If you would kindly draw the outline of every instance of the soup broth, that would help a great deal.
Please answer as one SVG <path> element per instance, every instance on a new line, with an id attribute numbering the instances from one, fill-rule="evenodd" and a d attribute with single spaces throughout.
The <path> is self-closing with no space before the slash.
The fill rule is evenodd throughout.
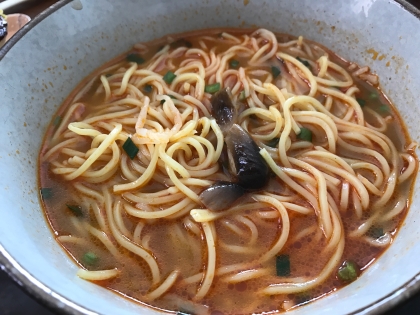
<path id="1" fill-rule="evenodd" d="M 305 39 L 259 29 L 255 31 L 243 30 L 209 30 L 168 37 L 151 43 L 134 45 L 133 50 L 104 65 L 80 84 L 60 108 L 47 131 L 39 160 L 39 175 L 42 204 L 57 241 L 80 267 L 79 276 L 136 301 L 158 309 L 190 314 L 249 314 L 286 311 L 322 297 L 356 280 L 391 244 L 409 207 L 412 187 L 418 164 L 414 151 L 417 145 L 411 141 L 396 109 L 380 89 L 378 77 L 365 67 L 347 61 L 320 45 Z M 234 132 L 245 140 L 244 145 L 236 142 Z M 268 172 L 256 172 L 252 163 Z M 236 191 L 241 197 L 227 198 Z M 222 106 L 220 117 L 215 106 Z M 239 172 L 245 167 L 246 179 Z M 227 95 L 229 101 L 220 102 Z"/>

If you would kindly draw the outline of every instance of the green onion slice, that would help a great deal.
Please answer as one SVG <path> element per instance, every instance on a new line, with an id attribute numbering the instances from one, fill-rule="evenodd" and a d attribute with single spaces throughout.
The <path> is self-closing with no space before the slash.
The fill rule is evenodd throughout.
<path id="1" fill-rule="evenodd" d="M 40 191 L 41 196 L 42 200 L 46 200 L 51 198 L 53 195 L 53 193 L 52 188 L 41 188 Z"/>
<path id="2" fill-rule="evenodd" d="M 171 84 L 172 82 L 176 77 L 176 76 L 172 71 L 168 71 L 163 77 L 163 79 L 167 84 Z"/>
<path id="3" fill-rule="evenodd" d="M 122 146 L 124 150 L 130 158 L 132 160 L 136 156 L 139 151 L 139 150 L 130 137 L 128 137 L 124 144 Z"/>
<path id="4" fill-rule="evenodd" d="M 76 216 L 79 217 L 83 216 L 83 210 L 81 206 L 75 205 L 66 204 L 67 208 Z"/>
<path id="5" fill-rule="evenodd" d="M 278 255 L 280 256 L 276 256 L 276 272 L 277 276 L 290 276 L 290 260 L 289 255 Z"/>
<path id="6" fill-rule="evenodd" d="M 229 64 L 230 68 L 237 69 L 239 68 L 239 64 L 240 64 L 238 60 L 233 59 L 231 60 L 230 60 Z"/>
<path id="7" fill-rule="evenodd" d="M 337 275 L 340 280 L 347 283 L 352 282 L 357 279 L 358 275 L 359 275 L 360 269 L 357 264 L 353 261 L 349 260 L 347 260 L 339 267 Z"/>
<path id="8" fill-rule="evenodd" d="M 379 227 L 373 226 L 367 231 L 366 235 L 375 239 L 377 239 L 381 237 L 385 234 L 382 227 Z"/>
<path id="9" fill-rule="evenodd" d="M 311 67 L 310 63 L 306 60 L 303 59 L 299 57 L 296 57 L 296 59 L 306 66 L 306 67 L 311 68 Z"/>
<path id="10" fill-rule="evenodd" d="M 239 96 L 239 100 L 242 101 L 246 99 L 246 97 L 245 90 L 244 90 L 240 92 Z"/>
<path id="11" fill-rule="evenodd" d="M 176 100 L 177 98 L 175 96 L 171 95 L 166 95 L 169 96 L 171 99 Z M 165 103 L 165 99 L 162 99 L 160 102 L 161 106 L 162 105 Z"/>
<path id="12" fill-rule="evenodd" d="M 129 62 L 134 62 L 138 64 L 141 64 L 145 62 L 145 59 L 140 56 L 139 54 L 133 53 L 128 55 L 127 54 L 126 60 Z"/>
<path id="13" fill-rule="evenodd" d="M 56 116 L 53 122 L 53 126 L 57 127 L 58 126 L 60 125 L 62 119 L 61 116 Z"/>
<path id="14" fill-rule="evenodd" d="M 276 137 L 277 138 L 274 138 L 266 142 L 268 143 L 265 143 L 269 146 L 274 148 L 277 147 L 277 146 L 279 142 L 280 138 Z"/>
<path id="15" fill-rule="evenodd" d="M 170 44 L 171 48 L 176 49 L 174 48 L 184 47 L 191 48 L 193 46 L 192 43 L 184 39 L 180 39 Z"/>
<path id="16" fill-rule="evenodd" d="M 91 266 L 97 264 L 99 258 L 95 253 L 91 252 L 88 252 L 84 254 L 82 259 L 84 263 Z"/>
<path id="17" fill-rule="evenodd" d="M 300 305 L 305 304 L 310 301 L 311 301 L 311 296 L 307 291 L 305 292 L 301 292 L 296 294 L 295 296 L 295 300 L 296 304 Z"/>
<path id="18" fill-rule="evenodd" d="M 311 130 L 308 129 L 302 126 L 301 131 L 297 136 L 298 139 L 305 141 L 312 142 L 312 134 Z"/>
<path id="19" fill-rule="evenodd" d="M 386 105 L 382 104 L 379 108 L 379 111 L 382 113 L 388 113 L 389 111 L 389 107 Z"/>
<path id="20" fill-rule="evenodd" d="M 152 92 L 153 88 L 152 85 L 147 84 L 147 85 L 144 86 L 143 90 L 145 93 L 149 93 Z"/>
<path id="21" fill-rule="evenodd" d="M 212 94 L 218 92 L 220 89 L 220 83 L 213 83 L 215 84 L 207 85 L 205 87 L 205 91 L 206 93 L 210 93 Z"/>
<path id="22" fill-rule="evenodd" d="M 364 107 L 366 105 L 366 101 L 365 100 L 360 98 L 356 98 L 357 101 L 361 107 Z"/>
<path id="23" fill-rule="evenodd" d="M 280 69 L 278 67 L 274 66 L 272 66 L 271 69 L 272 74 L 274 79 L 278 77 L 281 73 Z"/>

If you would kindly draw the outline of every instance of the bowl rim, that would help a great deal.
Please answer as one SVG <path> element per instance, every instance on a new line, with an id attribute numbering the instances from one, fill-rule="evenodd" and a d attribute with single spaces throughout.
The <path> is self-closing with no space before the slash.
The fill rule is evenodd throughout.
<path id="1" fill-rule="evenodd" d="M 6 272 L 10 278 L 22 288 L 25 292 L 50 309 L 61 313 L 73 315 L 100 315 L 87 308 L 82 306 L 49 288 L 44 284 L 35 278 L 32 274 L 27 271 L 5 250 L 0 241 L 0 269 Z M 392 308 L 413 296 L 420 290 L 420 272 L 408 281 L 387 295 L 347 315 L 376 314 L 380 314 Z M 14 35 L 0 50 L 0 62 L 16 43 L 38 24 L 47 17 L 74 0 L 60 0 L 35 17 Z M 391 2 L 398 4 L 401 8 L 420 20 L 420 10 L 406 0 L 391 0 Z"/>

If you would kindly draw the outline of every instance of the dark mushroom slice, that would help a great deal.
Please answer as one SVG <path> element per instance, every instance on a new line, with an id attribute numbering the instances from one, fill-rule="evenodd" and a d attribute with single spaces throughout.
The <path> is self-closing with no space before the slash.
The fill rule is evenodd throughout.
<path id="1" fill-rule="evenodd" d="M 270 171 L 268 166 L 263 158 L 259 153 L 260 149 L 248 133 L 242 129 L 239 125 L 233 124 L 229 131 L 229 132 L 225 139 L 227 150 L 229 155 L 230 171 L 237 181 L 239 185 L 246 189 L 260 189 L 266 185 L 270 176 Z"/>
<path id="2" fill-rule="evenodd" d="M 210 101 L 212 106 L 212 115 L 216 120 L 217 124 L 219 125 L 221 129 L 224 134 L 228 131 L 236 119 L 237 111 L 231 100 L 231 98 L 227 89 L 223 89 L 213 95 Z"/>
<path id="3" fill-rule="evenodd" d="M 224 210 L 229 208 L 240 198 L 245 194 L 245 190 L 237 184 L 228 182 L 217 182 L 206 189 L 199 195 L 200 199 L 206 208 L 213 211 L 219 211 Z"/>

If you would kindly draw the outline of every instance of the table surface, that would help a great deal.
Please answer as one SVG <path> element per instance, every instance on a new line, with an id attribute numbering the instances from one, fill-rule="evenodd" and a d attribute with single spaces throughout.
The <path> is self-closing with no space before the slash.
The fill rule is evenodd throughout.
<path id="1" fill-rule="evenodd" d="M 52 312 L 30 296 L 28 295 L 3 272 L 0 269 L 0 315 L 27 315 L 31 314 L 42 315 L 56 315 L 56 313 Z M 413 297 L 385 313 L 382 315 L 405 315 L 420 314 L 420 292 Z M 37 4 L 27 8 L 20 9 L 19 13 L 24 13 L 28 15 L 32 18 L 53 4 L 57 2 L 57 0 L 39 0 Z M 407 1 L 420 8 L 420 0 L 409 0 Z"/>

